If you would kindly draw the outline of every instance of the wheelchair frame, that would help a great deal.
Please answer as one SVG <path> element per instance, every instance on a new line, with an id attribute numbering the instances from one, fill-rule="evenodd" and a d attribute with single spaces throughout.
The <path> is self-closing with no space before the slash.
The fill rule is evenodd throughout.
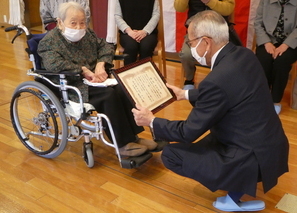
<path id="1" fill-rule="evenodd" d="M 116 141 L 111 123 L 107 116 L 101 113 L 94 114 L 95 110 L 93 106 L 83 102 L 81 92 L 75 87 L 67 85 L 66 76 L 80 74 L 67 71 L 63 71 L 56 73 L 36 69 L 34 53 L 28 51 L 30 62 L 31 60 L 34 68 L 28 70 L 27 75 L 32 76 L 36 79 L 43 79 L 54 87 L 59 88 L 62 95 L 62 103 L 57 97 L 48 87 L 41 83 L 36 81 L 27 81 L 20 84 L 15 90 L 12 97 L 10 108 L 10 115 L 13 127 L 20 140 L 25 146 L 28 149 L 37 155 L 46 158 L 54 158 L 60 155 L 64 150 L 68 142 L 76 142 L 84 137 L 83 150 L 83 157 L 88 167 L 94 167 L 93 144 L 91 139 L 95 138 L 114 148 L 122 168 L 135 168 L 141 165 L 153 156 L 149 153 L 136 157 L 122 158 L 119 152 L 119 148 Z M 28 40 L 31 39 L 33 36 L 24 25 L 17 25 L 5 29 L 6 32 L 16 30 L 17 33 L 12 42 L 25 31 Z M 68 98 L 67 90 L 74 90 L 77 94 L 79 98 L 79 113 L 73 114 L 73 105 Z M 105 138 L 104 132 L 103 120 L 105 120 L 110 131 L 112 143 Z M 44 75 L 59 75 L 60 80 L 59 84 L 55 84 Z"/>

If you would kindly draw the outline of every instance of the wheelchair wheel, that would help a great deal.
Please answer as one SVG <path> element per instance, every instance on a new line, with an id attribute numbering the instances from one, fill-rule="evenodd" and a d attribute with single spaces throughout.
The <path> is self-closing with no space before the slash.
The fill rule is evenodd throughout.
<path id="1" fill-rule="evenodd" d="M 19 85 L 15 90 L 11 101 L 10 110 L 10 114 L 13 127 L 21 142 L 31 151 L 40 156 L 47 158 L 52 158 L 56 157 L 62 153 L 66 147 L 68 134 L 68 125 L 64 109 L 59 101 L 52 91 L 41 83 L 33 81 L 27 81 Z"/>
<path id="2" fill-rule="evenodd" d="M 83 146 L 83 157 L 86 164 L 89 168 L 92 168 L 94 165 L 93 147 L 93 146 L 92 142 L 88 142 L 90 143 L 84 143 Z"/>

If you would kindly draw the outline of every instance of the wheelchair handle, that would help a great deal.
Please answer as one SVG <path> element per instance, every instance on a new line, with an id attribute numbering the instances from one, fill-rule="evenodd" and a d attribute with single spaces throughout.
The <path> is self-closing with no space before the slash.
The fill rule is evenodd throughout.
<path id="1" fill-rule="evenodd" d="M 52 18 L 44 21 L 44 25 L 51 23 L 56 23 L 57 21 L 57 19 L 56 18 Z"/>
<path id="2" fill-rule="evenodd" d="M 18 26 L 16 24 L 15 26 L 9 27 L 8 26 L 5 30 L 5 32 L 13 31 L 11 30 L 17 30 Z"/>
<path id="3" fill-rule="evenodd" d="M 25 32 L 27 39 L 28 40 L 32 37 L 31 33 L 29 31 L 26 26 L 22 25 L 14 25 L 16 26 L 8 27 L 5 29 L 5 32 L 13 31 L 11 30 L 16 30 L 17 32 L 13 39 L 12 38 L 12 42 L 10 43 L 14 43 L 14 40 L 24 32 Z"/>

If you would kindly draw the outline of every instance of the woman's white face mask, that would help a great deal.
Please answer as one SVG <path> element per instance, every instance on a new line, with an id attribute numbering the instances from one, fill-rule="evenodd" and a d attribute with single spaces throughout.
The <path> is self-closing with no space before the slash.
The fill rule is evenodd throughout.
<path id="1" fill-rule="evenodd" d="M 196 50 L 199 45 L 201 42 L 203 38 L 202 37 L 195 47 L 191 47 L 191 53 L 193 57 L 197 60 L 197 62 L 203 66 L 207 66 L 206 59 L 205 57 L 207 53 L 207 50 L 202 57 L 200 57 Z"/>
<path id="2" fill-rule="evenodd" d="M 81 40 L 85 35 L 86 33 L 86 29 L 73 29 L 66 27 L 65 28 L 64 32 L 62 32 L 62 33 L 66 39 L 72 42 L 77 42 Z"/>

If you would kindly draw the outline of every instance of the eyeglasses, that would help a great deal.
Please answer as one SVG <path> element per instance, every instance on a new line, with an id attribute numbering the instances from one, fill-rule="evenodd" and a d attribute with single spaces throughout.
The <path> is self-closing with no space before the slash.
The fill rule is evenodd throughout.
<path id="1" fill-rule="evenodd" d="M 199 36 L 201 37 L 193 38 L 195 39 L 185 41 L 185 42 L 191 49 L 191 44 L 192 42 L 202 38 L 203 37 L 211 38 L 207 36 Z"/>

